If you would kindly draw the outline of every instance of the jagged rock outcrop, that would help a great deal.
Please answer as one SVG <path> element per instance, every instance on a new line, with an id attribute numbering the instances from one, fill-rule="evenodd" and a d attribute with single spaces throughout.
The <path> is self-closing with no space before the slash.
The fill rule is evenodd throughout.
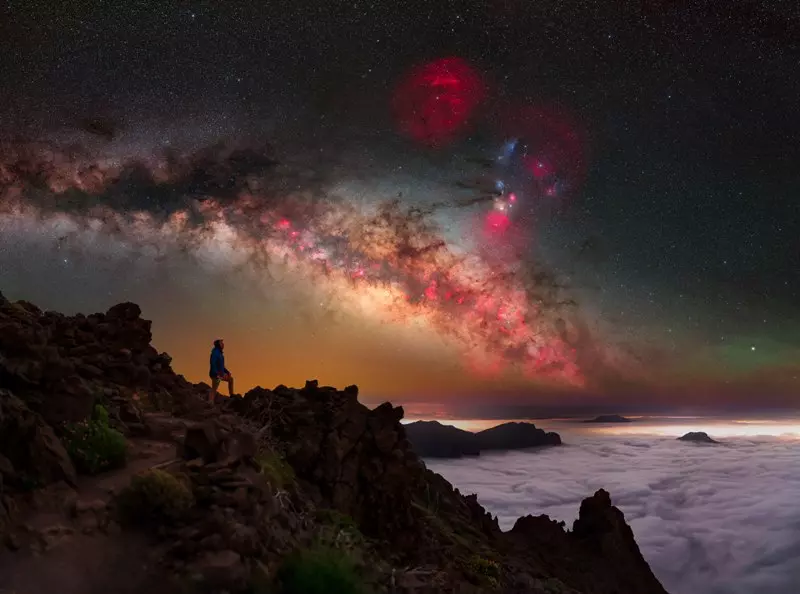
<path id="1" fill-rule="evenodd" d="M 151 321 L 141 319 L 139 306 L 132 303 L 120 303 L 102 314 L 67 316 L 54 312 L 44 312 L 34 305 L 23 301 L 13 303 L 0 301 L 0 384 L 22 399 L 30 409 L 40 414 L 57 432 L 64 423 L 83 420 L 90 414 L 94 403 L 101 398 L 108 400 L 120 420 L 137 426 L 142 422 L 132 403 L 138 397 L 154 400 L 179 412 L 186 406 L 197 406 L 192 395 L 197 388 L 172 371 L 170 356 L 151 347 Z"/>
<path id="2" fill-rule="evenodd" d="M 599 490 L 591 497 L 584 500 L 581 505 L 578 519 L 574 522 L 572 532 L 564 532 L 564 522 L 556 522 L 545 516 L 524 516 L 517 521 L 509 534 L 517 550 L 529 551 L 538 566 L 536 573 L 544 572 L 568 587 L 581 592 L 645 592 L 653 594 L 665 594 L 665 590 L 658 582 L 641 554 L 630 528 L 625 521 L 622 512 L 611 504 L 610 496 L 605 490 Z"/>
<path id="3" fill-rule="evenodd" d="M 350 386 L 341 391 L 309 382 L 302 388 L 255 389 L 212 410 L 206 403 L 207 385 L 192 384 L 173 372 L 170 358 L 150 346 L 150 326 L 134 303 L 119 304 L 103 314 L 69 316 L 43 311 L 26 302 L 11 303 L 0 298 L 0 499 L 0 538 L 24 553 L 27 540 L 17 538 L 14 526 L 41 542 L 34 563 L 45 563 L 48 551 L 81 534 L 100 534 L 112 550 L 133 530 L 145 530 L 152 543 L 146 554 L 156 560 L 158 580 L 170 592 L 170 576 L 200 584 L 208 591 L 244 592 L 257 579 L 270 579 L 287 553 L 318 541 L 332 526 L 330 518 L 338 514 L 356 527 L 360 540 L 348 550 L 359 551 L 361 569 L 375 592 L 489 592 L 600 594 L 660 594 L 663 590 L 642 557 L 623 516 L 603 490 L 584 502 L 572 531 L 544 516 L 520 518 L 512 531 L 504 533 L 474 495 L 464 496 L 441 476 L 428 470 L 414 451 L 402 423 L 403 409 L 386 403 L 371 410 L 358 401 L 358 387 Z M 85 420 L 98 401 L 108 408 L 112 425 L 124 433 L 135 452 L 170 450 L 168 457 L 154 466 L 150 496 L 176 491 L 181 513 L 167 513 L 168 522 L 122 524 L 126 499 L 118 491 L 95 487 L 86 495 L 60 440 L 64 423 Z M 52 509 L 69 508 L 63 522 L 39 529 L 16 504 L 24 500 L 34 505 L 52 485 L 64 485 Z M 91 587 L 108 592 L 125 576 L 109 572 Z M 341 547 L 348 531 L 334 526 L 330 546 Z M 0 583 L 15 564 L 0 557 Z M 147 457 L 132 460 L 146 470 Z M 124 592 L 138 592 L 129 582 Z M 23 571 L 22 581 L 36 577 Z"/>

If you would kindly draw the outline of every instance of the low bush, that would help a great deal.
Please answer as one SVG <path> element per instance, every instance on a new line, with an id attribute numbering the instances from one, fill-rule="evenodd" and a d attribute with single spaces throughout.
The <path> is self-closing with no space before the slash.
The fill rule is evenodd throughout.
<path id="1" fill-rule="evenodd" d="M 255 459 L 260 468 L 261 472 L 269 481 L 276 488 L 282 489 L 294 482 L 295 476 L 293 469 L 285 460 L 275 453 L 271 451 L 267 451 L 259 454 Z"/>
<path id="2" fill-rule="evenodd" d="M 340 551 L 331 548 L 318 547 L 299 551 L 286 558 L 276 573 L 277 590 L 278 594 L 367 594 L 367 590 L 357 572 L 354 564 L 350 558 Z"/>
<path id="3" fill-rule="evenodd" d="M 501 569 L 499 564 L 493 560 L 487 559 L 477 555 L 473 555 L 468 561 L 467 566 L 470 571 L 493 588 L 498 588 L 501 573 Z"/>
<path id="4" fill-rule="evenodd" d="M 127 445 L 124 436 L 118 431 L 110 427 L 108 412 L 102 405 L 96 405 L 93 411 L 92 417 L 83 422 L 66 425 L 64 437 L 66 448 L 78 472 L 85 474 L 97 474 L 104 471 L 122 467 L 126 464 L 127 452 Z"/>
<path id="5" fill-rule="evenodd" d="M 133 477 L 129 486 L 120 493 L 117 499 L 117 503 L 120 514 L 122 520 L 128 523 L 147 524 L 158 524 L 174 522 L 181 519 L 194 506 L 194 498 L 189 487 L 184 479 L 162 470 L 153 469 Z"/>

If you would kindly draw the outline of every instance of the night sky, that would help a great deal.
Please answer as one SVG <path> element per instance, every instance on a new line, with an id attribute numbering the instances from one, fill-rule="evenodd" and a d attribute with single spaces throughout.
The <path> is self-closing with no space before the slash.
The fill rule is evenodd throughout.
<path id="1" fill-rule="evenodd" d="M 511 410 L 506 406 L 623 408 L 627 411 L 796 407 L 800 394 L 800 6 L 795 2 L 528 2 L 523 0 L 366 2 L 36 2 L 29 0 L 0 5 L 0 291 L 66 312 L 102 310 L 121 300 L 136 300 L 153 323 L 156 346 L 173 354 L 176 368 L 197 382 L 205 378 L 212 339 L 222 336 L 239 389 L 316 378 L 333 385 L 360 384 L 364 400 L 391 400 L 461 411 Z M 501 196 L 486 189 L 499 179 L 507 185 Z"/>

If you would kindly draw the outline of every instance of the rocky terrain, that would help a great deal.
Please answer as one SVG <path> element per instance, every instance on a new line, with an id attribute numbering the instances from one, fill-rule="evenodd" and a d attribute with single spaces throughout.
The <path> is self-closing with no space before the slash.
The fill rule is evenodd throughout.
<path id="1" fill-rule="evenodd" d="M 101 314 L 66 316 L 21 301 L 12 303 L 0 298 L 0 592 L 82 594 L 108 592 L 138 594 L 213 592 L 244 593 L 453 593 L 498 592 L 544 594 L 658 594 L 664 592 L 640 552 L 622 514 L 602 489 L 584 501 L 571 531 L 545 516 L 521 517 L 511 531 L 504 533 L 473 495 L 464 495 L 424 465 L 412 449 L 402 423 L 403 409 L 386 403 L 371 410 L 359 402 L 355 385 L 339 390 L 310 381 L 302 388 L 255 389 L 234 400 L 221 399 L 214 408 L 205 402 L 208 385 L 193 384 L 172 370 L 170 357 L 151 346 L 150 326 L 134 303 L 122 303 Z"/>
<path id="2" fill-rule="evenodd" d="M 714 444 L 718 444 L 719 442 L 710 437 L 706 432 L 689 432 L 676 439 L 678 440 L 689 442 L 701 443 Z"/>
<path id="3" fill-rule="evenodd" d="M 531 423 L 514 422 L 506 423 L 475 433 L 433 421 L 417 421 L 404 425 L 405 431 L 415 453 L 424 458 L 451 458 L 480 455 L 481 451 L 496 450 L 510 450 L 561 444 L 560 436 L 556 433 L 543 431 Z"/>

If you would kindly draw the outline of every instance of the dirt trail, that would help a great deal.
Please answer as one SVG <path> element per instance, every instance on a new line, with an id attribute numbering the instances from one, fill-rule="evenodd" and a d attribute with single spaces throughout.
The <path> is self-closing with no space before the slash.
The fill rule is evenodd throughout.
<path id="1" fill-rule="evenodd" d="M 107 507 L 113 496 L 129 483 L 134 475 L 150 468 L 166 466 L 176 457 L 176 438 L 185 431 L 186 424 L 156 417 L 149 419 L 156 430 L 150 439 L 136 438 L 129 440 L 129 461 L 125 468 L 93 477 L 82 477 L 74 491 L 65 487 L 52 489 L 46 496 L 37 501 L 36 510 L 22 519 L 23 531 L 18 537 L 19 550 L 0 552 L 0 594 L 39 594 L 50 592 L 65 594 L 132 594 L 144 591 L 153 594 L 170 591 L 163 581 L 155 561 L 158 552 L 142 535 L 129 531 L 122 532 L 109 517 Z"/>

